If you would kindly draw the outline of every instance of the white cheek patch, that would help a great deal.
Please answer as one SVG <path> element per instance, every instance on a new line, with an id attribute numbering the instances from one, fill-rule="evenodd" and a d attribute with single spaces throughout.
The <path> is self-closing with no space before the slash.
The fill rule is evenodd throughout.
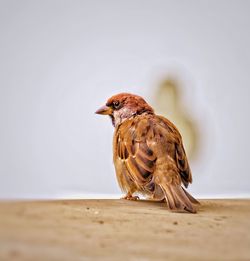
<path id="1" fill-rule="evenodd" d="M 119 111 L 115 111 L 113 112 L 114 122 L 115 127 L 116 126 L 120 124 L 121 123 L 121 119 Z"/>
<path id="2" fill-rule="evenodd" d="M 125 120 L 131 117 L 135 114 L 131 109 L 124 107 L 118 110 L 115 110 L 113 113 L 115 125 L 116 126 L 120 124 Z"/>

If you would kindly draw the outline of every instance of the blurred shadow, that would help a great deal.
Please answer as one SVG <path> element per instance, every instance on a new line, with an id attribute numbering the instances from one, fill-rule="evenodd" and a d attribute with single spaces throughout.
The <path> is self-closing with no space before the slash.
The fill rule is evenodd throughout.
<path id="1" fill-rule="evenodd" d="M 200 137 L 197 125 L 187 110 L 187 105 L 184 106 L 182 98 L 183 93 L 182 90 L 183 90 L 179 84 L 177 79 L 173 77 L 168 77 L 161 81 L 159 85 L 156 89 L 154 96 L 155 96 L 154 101 L 154 107 L 156 108 L 156 112 L 166 117 L 176 125 L 182 136 L 187 155 L 192 160 L 197 156 L 199 148 L 200 143 L 199 142 Z"/>

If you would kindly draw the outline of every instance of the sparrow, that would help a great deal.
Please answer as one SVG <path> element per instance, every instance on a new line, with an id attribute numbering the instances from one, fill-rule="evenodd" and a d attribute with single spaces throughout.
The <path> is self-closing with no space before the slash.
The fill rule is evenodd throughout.
<path id="1" fill-rule="evenodd" d="M 184 148 L 181 135 L 175 125 L 167 119 L 162 116 L 156 115 L 152 107 L 141 97 L 137 95 L 126 93 L 120 93 L 109 98 L 104 106 L 97 110 L 95 114 L 108 115 L 111 119 L 112 123 L 115 129 L 113 139 L 113 159 L 117 180 L 122 191 L 127 194 L 123 197 L 129 200 L 135 200 L 139 199 L 138 194 L 146 197 L 151 200 L 167 202 L 169 210 L 196 213 L 196 209 L 194 205 L 200 203 L 185 190 L 192 181 L 192 176 L 187 157 Z"/>

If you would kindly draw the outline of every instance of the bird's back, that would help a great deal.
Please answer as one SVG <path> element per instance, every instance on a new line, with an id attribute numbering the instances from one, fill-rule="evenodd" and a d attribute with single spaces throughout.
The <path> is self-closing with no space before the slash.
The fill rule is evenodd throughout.
<path id="1" fill-rule="evenodd" d="M 154 192 L 155 188 L 155 178 L 173 178 L 171 173 L 174 171 L 174 175 L 177 183 L 182 183 L 187 187 L 188 183 L 192 182 L 192 176 L 182 142 L 181 136 L 176 127 L 170 121 L 163 117 L 152 114 L 143 114 L 127 120 L 117 127 L 115 131 L 113 143 L 114 153 L 114 162 L 118 181 L 121 187 L 125 191 L 131 190 L 136 191 Z"/>

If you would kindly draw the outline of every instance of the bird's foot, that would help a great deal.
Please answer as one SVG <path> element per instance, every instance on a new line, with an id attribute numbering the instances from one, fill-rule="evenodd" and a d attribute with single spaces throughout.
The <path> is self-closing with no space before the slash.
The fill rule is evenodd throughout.
<path id="1" fill-rule="evenodd" d="M 139 200 L 139 197 L 137 196 L 133 196 L 129 194 L 128 194 L 123 197 L 121 198 L 123 199 L 137 201 L 135 200 Z"/>

